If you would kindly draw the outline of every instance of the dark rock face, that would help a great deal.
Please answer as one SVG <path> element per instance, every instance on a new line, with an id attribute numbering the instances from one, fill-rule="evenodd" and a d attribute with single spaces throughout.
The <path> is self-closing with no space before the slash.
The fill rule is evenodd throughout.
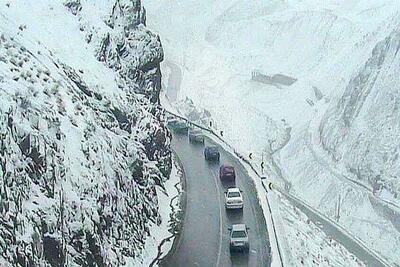
<path id="1" fill-rule="evenodd" d="M 153 123 L 141 126 L 142 131 L 149 130 L 152 134 L 142 141 L 146 149 L 146 153 L 149 159 L 158 161 L 157 165 L 165 176 L 171 167 L 170 159 L 170 150 L 164 145 L 168 141 L 166 129 L 159 122 L 163 115 L 163 112 L 159 105 L 159 96 L 161 88 L 161 78 L 160 63 L 163 59 L 163 51 L 160 38 L 145 28 L 145 11 L 139 0 L 132 1 L 124 0 L 117 0 L 113 8 L 107 24 L 111 29 L 106 33 L 99 46 L 100 48 L 97 57 L 100 61 L 104 61 L 109 67 L 117 71 L 120 77 L 121 86 L 125 87 L 140 95 L 144 95 L 150 102 L 143 105 L 156 117 Z M 131 14 L 128 16 L 123 14 Z"/>
<path id="2" fill-rule="evenodd" d="M 170 149 L 165 145 L 169 138 L 166 138 L 167 132 L 160 122 L 163 115 L 163 111 L 159 105 L 159 96 L 161 88 L 161 78 L 160 63 L 163 59 L 163 51 L 160 38 L 145 28 L 145 11 L 139 0 L 132 1 L 124 0 L 117 0 L 113 8 L 107 24 L 110 28 L 101 42 L 99 51 L 97 57 L 100 61 L 104 61 L 109 67 L 117 71 L 120 78 L 121 87 L 124 87 L 138 94 L 146 96 L 143 100 L 143 105 L 153 115 L 155 119 L 152 123 L 139 126 L 144 131 L 149 130 L 151 133 L 148 137 L 142 140 L 146 153 L 150 160 L 156 160 L 158 166 L 165 176 L 171 167 L 170 158 Z M 128 16 L 123 14 L 131 14 Z"/>
<path id="3" fill-rule="evenodd" d="M 67 0 L 64 4 L 70 11 L 72 14 L 77 15 L 82 9 L 81 1 L 79 0 Z"/>
<path id="4" fill-rule="evenodd" d="M 106 33 L 102 39 L 97 57 L 101 61 L 106 62 L 109 67 L 119 72 L 126 86 L 128 86 L 136 93 L 143 94 L 147 96 L 153 104 L 158 102 L 161 85 L 161 80 L 160 63 L 163 59 L 163 51 L 160 38 L 148 30 L 144 27 L 145 19 L 145 11 L 141 6 L 139 1 L 116 1 L 107 24 L 111 29 Z M 131 14 L 128 16 L 123 14 Z"/>
<path id="5" fill-rule="evenodd" d="M 0 265 L 4 262 L 14 266 L 119 266 L 125 264 L 128 258 L 136 258 L 144 247 L 145 241 L 150 234 L 150 225 L 160 223 L 156 186 L 162 187 L 171 170 L 170 136 L 164 125 L 164 112 L 159 103 L 161 84 L 160 62 L 164 59 L 160 39 L 145 28 L 145 11 L 139 0 L 116 0 L 105 23 L 107 31 L 97 36 L 94 31 L 90 31 L 91 41 L 97 48 L 94 57 L 114 71 L 119 91 L 114 99 L 86 80 L 83 71 L 75 69 L 49 53 L 39 59 L 12 38 L 1 36 L 0 56 L 4 55 L 4 63 L 12 65 L 13 58 L 26 58 L 23 64 L 31 64 L 33 72 L 37 71 L 37 75 L 25 74 L 19 78 L 17 91 L 14 76 L 3 77 L 5 86 L 12 84 L 9 95 L 6 90 L 0 92 L 0 97 L 6 100 L 7 106 L 0 106 Z M 65 6 L 81 21 L 86 6 L 84 1 L 65 1 Z M 89 31 L 86 26 L 81 29 L 87 35 Z M 48 59 L 48 65 L 41 64 Z"/>

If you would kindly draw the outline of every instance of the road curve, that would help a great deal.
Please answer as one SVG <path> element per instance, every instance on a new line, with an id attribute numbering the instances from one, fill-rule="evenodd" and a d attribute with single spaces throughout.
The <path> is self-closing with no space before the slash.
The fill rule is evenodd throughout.
<path id="1" fill-rule="evenodd" d="M 172 267 L 189 266 L 270 266 L 270 248 L 267 229 L 261 206 L 259 204 L 254 184 L 239 161 L 220 147 L 221 157 L 220 163 L 234 165 L 237 174 L 236 185 L 244 192 L 244 211 L 225 211 L 223 193 L 230 185 L 221 183 L 218 176 L 219 164 L 215 163 L 209 163 L 204 160 L 203 153 L 204 146 L 190 144 L 186 135 L 173 135 L 172 146 L 179 157 L 184 168 L 186 177 L 186 209 L 181 233 L 176 239 L 172 250 L 161 262 L 162 266 Z M 244 222 L 249 228 L 250 250 L 248 254 L 229 254 L 229 233 L 228 228 L 231 224 Z M 206 140 L 206 144 L 214 143 L 210 140 Z"/>
<path id="2" fill-rule="evenodd" d="M 302 203 L 298 201 L 286 192 L 282 192 L 291 203 L 302 211 L 308 216 L 310 220 L 321 225 L 324 232 L 343 245 L 349 251 L 369 266 L 384 266 L 386 265 L 366 249 L 355 241 L 349 236 L 340 231 L 335 225 L 325 219 L 317 213 L 310 209 Z M 182 77 L 182 72 L 179 65 L 172 62 L 167 62 L 167 67 L 170 67 L 171 73 L 168 81 L 167 94 L 168 98 L 171 102 L 175 102 L 179 94 Z M 185 138 L 179 137 L 173 141 L 173 146 L 176 151 L 180 151 L 179 156 L 182 156 L 185 152 L 180 149 L 185 146 L 188 149 L 196 149 L 198 148 L 186 146 L 185 142 L 186 142 Z M 180 255 L 185 254 L 180 247 L 171 258 L 171 261 L 167 262 L 165 266 L 195 266 L 197 265 L 189 260 L 188 262 L 181 261 L 181 263 L 185 263 L 187 265 L 174 265 L 171 263 L 176 263 L 175 259 Z M 247 177 L 249 179 L 239 179 L 239 183 L 245 181 L 249 182 L 250 178 L 247 176 L 240 163 L 236 162 L 234 165 L 238 172 L 242 173 L 243 177 Z M 229 262 L 226 259 L 227 255 L 225 253 L 220 260 L 220 266 L 231 266 Z M 204 265 L 202 264 L 196 266 L 198 266 L 216 266 L 214 257 Z M 222 152 L 223 156 L 222 160 L 231 159 L 234 163 L 236 160 L 229 154 Z M 215 180 L 218 166 L 210 166 Z M 258 263 L 258 266 L 269 266 L 271 260 L 267 259 L 265 264 Z M 226 218 L 226 214 L 222 211 L 222 221 L 224 225 L 227 221 Z M 227 232 L 222 235 L 222 242 L 227 242 Z M 256 205 L 256 213 L 262 214 L 259 205 Z M 249 261 L 243 265 L 255 266 L 253 261 Z M 191 166 L 190 158 L 184 165 L 184 167 Z M 212 198 L 215 203 L 218 201 L 213 195 L 209 194 L 209 198 Z M 269 254 L 270 249 L 268 241 L 268 247 L 265 253 Z M 249 186 L 250 192 L 255 190 L 253 186 Z M 190 226 L 186 224 L 183 230 L 190 228 Z M 218 228 L 217 224 L 210 226 L 211 227 Z M 188 188 L 188 195 L 193 189 Z M 249 196 L 256 197 L 255 191 L 254 193 Z M 257 203 L 254 200 L 249 203 Z M 212 181 L 207 180 L 211 185 Z M 243 217 L 248 217 L 245 213 Z M 217 245 L 213 249 L 217 250 Z M 189 248 L 186 253 L 190 253 Z M 212 193 L 216 190 L 214 187 Z M 207 204 L 209 199 L 205 200 Z M 249 201 L 245 199 L 245 203 Z M 395 224 L 395 228 L 399 225 Z M 215 239 L 213 243 L 217 242 Z M 202 153 L 196 152 L 194 152 L 200 154 Z"/>

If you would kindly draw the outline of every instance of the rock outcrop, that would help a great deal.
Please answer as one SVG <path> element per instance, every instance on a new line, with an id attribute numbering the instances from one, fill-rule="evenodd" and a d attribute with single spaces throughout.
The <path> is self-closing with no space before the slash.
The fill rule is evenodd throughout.
<path id="1" fill-rule="evenodd" d="M 163 110 L 159 104 L 160 81 L 161 77 L 159 64 L 164 57 L 160 39 L 145 27 L 145 11 L 138 0 L 115 0 L 109 12 L 109 19 L 98 25 L 91 24 L 85 13 L 92 3 L 88 1 L 66 1 L 63 5 L 49 1 L 50 10 L 65 10 L 65 19 L 69 24 L 79 20 L 81 32 L 73 36 L 80 36 L 95 52 L 89 53 L 82 47 L 75 47 L 89 63 L 71 60 L 67 62 L 61 53 L 55 53 L 45 46 L 47 41 L 52 42 L 52 34 L 36 36 L 42 41 L 31 42 L 22 35 L 13 35 L 13 30 L 2 34 L 0 42 L 0 266 L 120 266 L 139 256 L 150 233 L 150 226 L 160 223 L 159 206 L 156 187 L 162 187 L 171 170 L 170 136 L 163 124 Z M 12 5 L 29 5 L 29 1 L 21 1 Z M 8 27 L 7 21 L 2 21 L 4 28 Z M 35 19 L 34 11 L 31 20 Z"/>

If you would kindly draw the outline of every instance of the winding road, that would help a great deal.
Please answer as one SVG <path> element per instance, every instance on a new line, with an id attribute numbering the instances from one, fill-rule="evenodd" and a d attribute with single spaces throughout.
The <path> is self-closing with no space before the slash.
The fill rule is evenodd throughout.
<path id="1" fill-rule="evenodd" d="M 185 169 L 187 184 L 186 196 L 187 194 L 186 211 L 181 235 L 177 238 L 173 249 L 162 262 L 164 266 L 271 266 L 269 237 L 262 211 L 257 199 L 254 185 L 241 164 L 230 154 L 226 152 L 220 147 L 221 155 L 221 163 L 227 163 L 234 166 L 238 175 L 237 184 L 244 192 L 245 207 L 243 213 L 226 212 L 223 205 L 223 192 L 226 187 L 218 178 L 218 171 L 219 165 L 209 164 L 203 160 L 203 146 L 195 146 L 188 143 L 187 136 L 174 135 L 172 146 L 180 158 Z M 309 219 L 318 225 L 323 232 L 340 243 L 350 252 L 369 266 L 389 266 L 385 261 L 346 231 L 300 200 L 283 190 L 277 190 L 295 206 L 307 215 Z M 239 255 L 229 256 L 228 225 L 237 222 L 243 222 L 250 226 L 250 236 L 251 248 L 248 256 Z M 166 94 L 171 103 L 176 102 L 179 92 L 182 74 L 179 66 L 172 62 L 165 62 L 171 71 L 169 76 Z"/>
<path id="2" fill-rule="evenodd" d="M 186 184 L 185 192 L 186 202 L 181 233 L 175 240 L 173 247 L 169 254 L 161 261 L 161 265 L 174 267 L 187 266 L 270 266 L 270 247 L 268 237 L 268 232 L 262 210 L 257 197 L 257 193 L 253 182 L 240 162 L 233 156 L 211 140 L 207 138 L 205 145 L 199 144 L 190 144 L 187 135 L 173 134 L 172 147 L 179 158 L 184 171 Z M 221 154 L 220 163 L 234 166 L 236 171 L 236 186 L 243 190 L 244 206 L 243 211 L 226 210 L 224 204 L 224 191 L 233 184 L 226 184 L 221 182 L 218 175 L 220 164 L 206 162 L 203 154 L 204 146 L 213 144 L 218 146 Z M 245 223 L 249 228 L 249 236 L 250 250 L 248 254 L 235 253 L 231 255 L 229 248 L 229 227 L 235 223 Z M 176 101 L 179 92 L 182 75 L 179 66 L 167 60 L 166 64 L 171 70 L 168 81 L 166 94 L 170 102 Z"/>
<path id="3" fill-rule="evenodd" d="M 172 251 L 162 261 L 162 266 L 262 266 L 270 266 L 270 248 L 268 238 L 268 232 L 262 210 L 259 204 L 253 182 L 241 164 L 232 156 L 219 147 L 221 155 L 220 163 L 229 164 L 235 167 L 237 176 L 235 185 L 243 191 L 244 201 L 243 211 L 225 210 L 224 203 L 224 191 L 233 184 L 222 183 L 218 176 L 219 164 L 206 162 L 203 155 L 204 144 L 190 144 L 186 135 L 173 135 L 172 147 L 177 154 L 184 168 L 186 180 L 186 207 L 181 234 L 177 238 Z M 229 232 L 228 227 L 235 223 L 244 223 L 250 228 L 249 232 L 250 250 L 248 254 L 235 253 L 231 255 L 229 251 Z M 217 145 L 210 140 L 206 140 L 206 145 L 212 144 Z"/>

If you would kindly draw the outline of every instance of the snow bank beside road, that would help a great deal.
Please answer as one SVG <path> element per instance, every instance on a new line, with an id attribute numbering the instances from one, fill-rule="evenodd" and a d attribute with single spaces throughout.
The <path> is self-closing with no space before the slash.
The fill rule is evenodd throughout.
<path id="1" fill-rule="evenodd" d="M 393 189 L 397 188 L 397 152 L 395 139 L 398 134 L 396 102 L 398 93 L 396 83 L 397 62 L 396 51 L 397 36 L 390 32 L 398 27 L 399 2 L 394 0 L 360 1 L 234 1 L 188 1 L 178 4 L 159 1 L 150 1 L 150 12 L 158 12 L 160 19 L 149 24 L 170 40 L 166 43 L 169 58 L 182 66 L 184 77 L 179 95 L 181 100 L 189 97 L 198 109 L 206 109 L 211 115 L 216 132 L 223 131 L 224 136 L 241 154 L 248 156 L 252 153 L 252 162 L 258 167 L 264 158 L 266 172 L 278 177 L 274 182 L 279 184 L 331 218 L 336 219 L 339 202 L 342 212 L 339 223 L 366 243 L 370 248 L 389 259 L 393 263 L 398 262 L 398 216 L 384 206 L 377 204 L 376 198 L 353 184 L 346 182 L 333 173 L 315 157 L 309 146 L 306 131 L 312 131 L 313 140 L 324 141 L 334 158 L 328 164 L 334 166 L 336 170 L 353 172 L 352 180 L 375 181 L 375 194 L 383 196 L 391 201 L 395 200 Z M 250 81 L 250 72 L 256 68 L 267 74 L 282 73 L 299 79 L 293 86 L 280 88 Z M 308 128 L 310 122 L 324 114 L 329 107 L 330 112 L 326 118 L 325 136 L 321 140 L 318 127 Z M 360 115 L 351 127 L 341 127 L 347 116 L 359 111 Z M 283 144 L 290 128 L 290 140 L 282 151 L 273 153 L 272 143 Z M 372 64 L 386 58 L 384 65 L 365 64 L 370 57 Z M 372 91 L 366 102 L 361 104 L 371 87 Z M 342 142 L 341 128 L 348 137 Z M 375 47 L 383 39 L 383 44 Z"/>
<path id="2" fill-rule="evenodd" d="M 362 262 L 346 250 L 346 248 L 335 241 L 331 237 L 327 237 L 323 230 L 313 226 L 309 219 L 305 220 L 306 216 L 300 212 L 297 208 L 291 206 L 292 210 L 288 208 L 288 203 L 286 199 L 282 199 L 282 195 L 268 189 L 268 185 L 272 180 L 270 175 L 267 180 L 262 181 L 259 176 L 255 171 L 256 167 L 249 165 L 247 159 L 245 163 L 243 157 L 238 154 L 235 148 L 225 141 L 221 142 L 222 137 L 217 138 L 216 135 L 206 131 L 213 140 L 221 144 L 224 149 L 236 157 L 245 166 L 257 189 L 258 198 L 263 210 L 267 225 L 271 247 L 271 266 L 288 266 L 305 263 L 312 260 L 314 265 L 318 263 L 327 266 L 342 266 L 342 264 L 349 264 L 349 266 L 364 266 Z M 199 112 L 192 106 L 188 107 L 184 102 L 177 106 L 179 110 L 183 111 L 183 117 L 199 117 Z M 308 250 L 304 251 L 304 235 L 313 236 L 308 241 Z M 174 110 L 175 108 L 171 106 L 168 101 L 165 101 L 168 110 Z M 286 234 L 287 229 L 296 235 L 291 236 Z M 292 218 L 287 221 L 282 219 L 288 217 Z M 195 121 L 201 125 L 202 120 Z M 301 246 L 297 246 L 296 243 L 301 243 Z M 286 205 L 282 206 L 282 200 Z M 176 111 L 172 113 L 180 113 Z M 297 220 L 293 220 L 295 216 Z M 317 241 L 321 243 L 313 243 Z"/>
<path id="3" fill-rule="evenodd" d="M 300 265 L 309 266 L 367 266 L 349 252 L 339 243 L 330 237 L 327 236 L 302 213 L 298 209 L 294 207 L 284 198 L 280 198 L 278 206 L 284 222 L 283 226 L 285 233 L 286 242 L 288 255 L 290 256 L 287 260 L 290 266 L 298 266 Z"/>
<path id="4" fill-rule="evenodd" d="M 161 225 L 153 224 L 150 228 L 151 236 L 147 238 L 143 251 L 140 256 L 127 263 L 127 266 L 158 266 L 158 261 L 169 252 L 172 247 L 175 238 L 174 234 L 176 217 L 180 210 L 180 199 L 182 190 L 181 186 L 182 172 L 179 165 L 174 158 L 170 178 L 164 183 L 165 189 L 164 191 L 157 187 L 157 195 L 161 220 Z"/>

